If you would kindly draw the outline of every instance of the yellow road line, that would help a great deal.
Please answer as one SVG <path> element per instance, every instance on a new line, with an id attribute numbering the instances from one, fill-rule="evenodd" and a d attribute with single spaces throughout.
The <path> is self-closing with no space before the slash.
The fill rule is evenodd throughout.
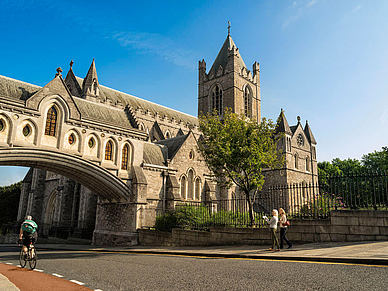
<path id="1" fill-rule="evenodd" d="M 251 258 L 231 258 L 219 256 L 208 256 L 190 255 L 178 254 L 160 253 L 156 254 L 154 253 L 132 252 L 107 251 L 102 251 L 87 250 L 83 251 L 75 251 L 78 252 L 85 252 L 104 253 L 108 254 L 112 253 L 119 254 L 133 254 L 142 255 L 165 256 L 183 257 L 192 258 L 199 258 L 222 259 L 245 260 L 254 261 L 258 261 L 281 262 L 304 263 L 314 264 L 335 265 L 361 266 L 366 267 L 371 267 L 388 268 L 388 266 L 384 265 L 359 264 L 355 263 L 351 263 L 329 262 L 322 262 L 303 260 L 291 260 L 273 259 Z"/>

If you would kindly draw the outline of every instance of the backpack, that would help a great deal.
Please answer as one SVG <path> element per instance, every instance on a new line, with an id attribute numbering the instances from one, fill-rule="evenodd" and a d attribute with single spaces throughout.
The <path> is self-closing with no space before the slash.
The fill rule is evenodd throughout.
<path id="1" fill-rule="evenodd" d="M 21 228 L 24 231 L 29 233 L 33 233 L 37 230 L 36 229 L 33 225 L 33 224 L 27 221 L 26 221 L 22 223 Z"/>

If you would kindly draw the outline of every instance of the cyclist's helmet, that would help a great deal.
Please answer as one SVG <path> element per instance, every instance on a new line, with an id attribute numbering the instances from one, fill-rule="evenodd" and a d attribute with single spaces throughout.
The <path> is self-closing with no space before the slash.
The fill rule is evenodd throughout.
<path id="1" fill-rule="evenodd" d="M 28 215 L 26 217 L 25 215 L 25 220 L 32 220 L 32 216 Z"/>

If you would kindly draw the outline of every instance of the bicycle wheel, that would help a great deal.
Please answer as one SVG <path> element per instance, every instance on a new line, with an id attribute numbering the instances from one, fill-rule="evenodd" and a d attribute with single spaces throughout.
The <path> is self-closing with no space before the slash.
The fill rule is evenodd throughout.
<path id="1" fill-rule="evenodd" d="M 25 267 L 27 262 L 25 258 L 25 254 L 23 250 L 23 248 L 21 248 L 19 258 L 19 262 L 21 267 L 23 268 Z"/>
<path id="2" fill-rule="evenodd" d="M 37 258 L 36 249 L 34 248 L 29 248 L 29 265 L 31 270 L 33 270 L 36 266 L 37 262 Z"/>

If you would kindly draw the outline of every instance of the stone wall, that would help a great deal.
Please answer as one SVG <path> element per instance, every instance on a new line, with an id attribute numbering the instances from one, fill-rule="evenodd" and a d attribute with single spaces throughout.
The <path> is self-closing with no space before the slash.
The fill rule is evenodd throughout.
<path id="1" fill-rule="evenodd" d="M 291 225 L 288 229 L 287 236 L 293 243 L 328 242 L 380 241 L 378 240 L 388 240 L 388 211 L 331 211 L 331 219 L 323 220 L 290 220 Z M 139 229 L 139 245 L 187 246 L 231 245 L 270 245 L 270 234 L 268 228 L 241 228 L 213 227 L 208 231 L 202 231 L 178 229 L 173 229 L 172 233 L 163 232 L 144 229 Z"/>

